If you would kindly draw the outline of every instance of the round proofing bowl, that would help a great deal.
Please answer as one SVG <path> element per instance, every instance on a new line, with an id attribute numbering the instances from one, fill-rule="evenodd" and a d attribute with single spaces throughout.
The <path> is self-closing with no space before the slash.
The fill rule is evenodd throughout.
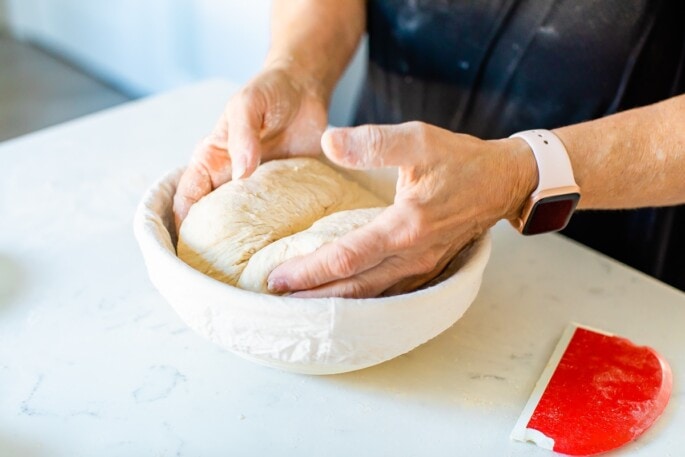
<path id="1" fill-rule="evenodd" d="M 439 283 L 411 293 L 389 297 L 365 299 L 328 298 L 306 299 L 266 295 L 236 288 L 213 279 L 193 269 L 178 258 L 175 252 L 175 233 L 173 229 L 172 200 L 182 169 L 166 175 L 146 192 L 136 211 L 134 229 L 151 281 L 189 327 L 210 340 L 240 356 L 262 364 L 290 371 L 309 374 L 335 374 L 365 368 L 393 358 L 407 352 L 441 333 L 459 319 L 477 295 L 483 272 L 489 256 L 491 244 L 489 234 L 485 234 L 459 255 L 450 266 L 451 273 Z"/>

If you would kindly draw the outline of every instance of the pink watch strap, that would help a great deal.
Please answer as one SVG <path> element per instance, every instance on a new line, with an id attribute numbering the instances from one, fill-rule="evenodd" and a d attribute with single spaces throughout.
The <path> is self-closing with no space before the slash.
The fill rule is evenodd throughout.
<path id="1" fill-rule="evenodd" d="M 511 138 L 518 137 L 527 142 L 531 148 L 537 163 L 539 181 L 536 189 L 533 193 L 533 195 L 542 190 L 552 189 L 570 186 L 577 186 L 573 174 L 572 166 L 565 147 L 559 138 L 555 134 L 548 130 L 540 129 L 517 132 L 509 137 Z"/>

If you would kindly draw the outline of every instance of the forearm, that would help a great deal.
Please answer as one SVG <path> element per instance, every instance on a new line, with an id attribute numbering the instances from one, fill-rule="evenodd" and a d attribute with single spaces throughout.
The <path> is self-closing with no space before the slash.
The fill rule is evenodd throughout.
<path id="1" fill-rule="evenodd" d="M 365 29 L 366 19 L 365 0 L 276 0 L 272 7 L 271 45 L 264 67 L 280 67 L 292 72 L 327 103 L 338 80 L 354 52 Z"/>
<path id="2" fill-rule="evenodd" d="M 569 153 L 577 182 L 581 189 L 582 196 L 579 207 L 600 209 L 625 208 L 672 205 L 685 202 L 685 96 L 678 96 L 656 104 L 627 111 L 596 120 L 557 129 L 555 133 L 561 138 Z"/>

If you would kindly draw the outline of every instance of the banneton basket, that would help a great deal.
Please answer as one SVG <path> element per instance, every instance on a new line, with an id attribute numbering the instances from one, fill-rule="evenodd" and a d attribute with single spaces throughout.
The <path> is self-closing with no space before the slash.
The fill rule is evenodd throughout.
<path id="1" fill-rule="evenodd" d="M 451 264 L 446 279 L 436 284 L 414 292 L 396 296 L 366 299 L 324 298 L 305 299 L 267 295 L 244 290 L 222 283 L 195 270 L 179 259 L 175 252 L 175 233 L 173 229 L 172 200 L 182 169 L 166 175 L 149 189 L 138 206 L 134 221 L 134 229 L 151 281 L 189 327 L 220 346 L 240 356 L 258 363 L 290 371 L 309 374 L 331 374 L 352 371 L 378 364 L 405 353 L 443 332 L 460 318 L 476 297 L 491 248 L 491 237 L 487 233 L 462 252 Z M 359 172 L 351 176 L 388 199 L 394 191 L 394 178 L 375 172 Z"/>

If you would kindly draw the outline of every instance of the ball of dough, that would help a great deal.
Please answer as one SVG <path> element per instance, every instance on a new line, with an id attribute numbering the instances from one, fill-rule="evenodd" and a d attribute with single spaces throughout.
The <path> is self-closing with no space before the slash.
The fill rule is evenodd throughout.
<path id="1" fill-rule="evenodd" d="M 294 257 L 308 254 L 313 252 L 325 243 L 334 241 L 343 235 L 368 223 L 384 210 L 382 207 L 342 211 L 331 214 L 315 222 L 310 228 L 290 236 L 281 239 L 268 245 L 253 255 L 242 273 L 238 282 L 238 287 L 258 292 L 268 293 L 267 280 L 270 273 L 280 264 Z"/>
<path id="2" fill-rule="evenodd" d="M 219 187 L 192 206 L 180 229 L 177 255 L 190 266 L 220 281 L 236 286 L 240 276 L 253 254 L 275 241 L 306 229 L 318 220 L 330 214 L 344 210 L 384 206 L 385 202 L 325 164 L 313 158 L 293 158 L 268 162 L 260 166 L 249 178 L 229 182 Z"/>

